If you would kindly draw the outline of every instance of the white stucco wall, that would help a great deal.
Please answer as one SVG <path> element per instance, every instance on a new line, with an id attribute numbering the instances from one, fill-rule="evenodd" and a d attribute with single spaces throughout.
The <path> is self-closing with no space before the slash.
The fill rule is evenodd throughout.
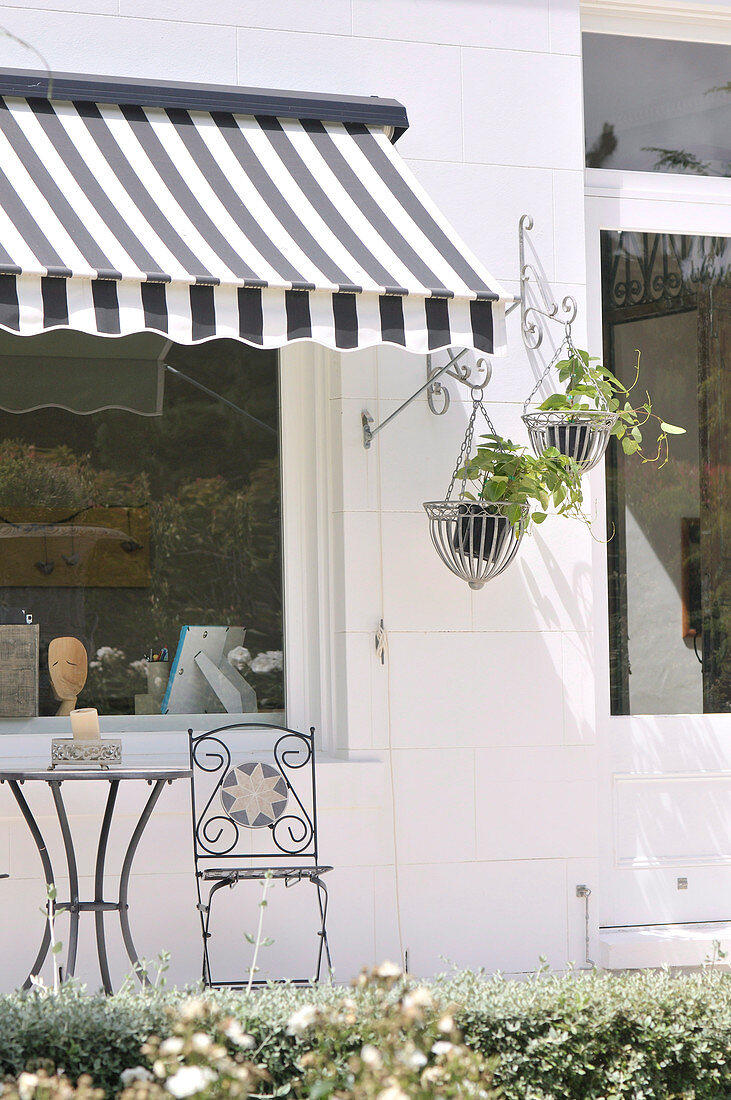
<path id="1" fill-rule="evenodd" d="M 597 842 L 591 536 L 581 525 L 554 519 L 528 540 L 510 571 L 476 594 L 446 571 L 431 549 L 422 502 L 444 494 L 470 410 L 453 382 L 449 414 L 437 419 L 422 398 L 366 452 L 359 436 L 362 407 L 382 419 L 424 381 L 424 359 L 385 349 L 346 357 L 328 381 L 334 441 L 333 482 L 334 722 L 339 758 L 320 764 L 321 854 L 332 865 L 330 933 L 337 978 L 347 979 L 362 965 L 408 950 L 410 967 L 420 975 L 443 968 L 444 962 L 516 972 L 533 970 L 542 954 L 557 968 L 584 957 L 583 903 L 574 895 L 577 882 L 596 887 Z M 39 49 L 53 70 L 396 97 L 407 106 L 411 127 L 398 146 L 419 179 L 494 275 L 517 292 L 517 221 L 524 211 L 535 217 L 535 255 L 558 295 L 575 294 L 581 310 L 574 335 L 581 347 L 585 292 L 581 75 L 578 0 L 217 0 L 37 0 L 0 3 L 0 25 Z M 133 887 L 133 922 L 141 952 L 152 957 L 161 945 L 172 951 L 172 981 L 194 980 L 199 972 L 199 942 L 193 892 L 185 784 L 168 790 L 140 851 Z M 0 931 L 0 984 L 16 985 L 34 952 L 41 922 L 37 858 L 6 789 L 0 793 L 0 862 L 13 876 L 0 884 L 5 916 Z M 520 410 L 552 341 L 535 357 L 522 348 L 517 311 L 509 317 L 510 356 L 496 363 L 487 396 L 497 429 L 523 440 Z M 288 952 L 284 906 L 311 903 L 303 888 L 275 891 L 269 911 L 275 952 Z M 253 896 L 237 929 L 229 912 L 230 954 L 246 960 L 242 933 L 255 923 Z M 11 39 L 1 38 L 0 65 L 36 68 L 37 60 Z M 76 791 L 71 799 L 74 827 L 87 836 L 95 805 Z M 382 617 L 389 636 L 388 664 L 377 663 L 372 635 Z M 27 752 L 27 744 L 7 738 L 4 757 Z M 90 938 L 82 956 L 81 973 L 93 974 Z M 116 975 L 123 971 L 116 932 L 111 938 Z M 296 948 L 283 961 L 307 971 Z"/>

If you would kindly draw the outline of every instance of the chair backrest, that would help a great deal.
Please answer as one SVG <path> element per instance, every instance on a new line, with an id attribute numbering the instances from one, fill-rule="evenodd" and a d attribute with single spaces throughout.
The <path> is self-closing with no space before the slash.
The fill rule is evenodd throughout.
<path id="1" fill-rule="evenodd" d="M 189 729 L 194 849 L 196 869 L 215 866 L 317 865 L 318 855 L 314 729 L 304 733 L 284 727 L 239 722 L 196 735 Z"/>

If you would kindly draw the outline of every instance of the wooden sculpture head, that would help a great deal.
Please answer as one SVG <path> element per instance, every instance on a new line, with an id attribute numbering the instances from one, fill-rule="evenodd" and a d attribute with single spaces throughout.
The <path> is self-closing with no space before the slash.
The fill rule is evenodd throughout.
<path id="1" fill-rule="evenodd" d="M 88 664 L 86 648 L 81 641 L 73 637 L 57 637 L 50 642 L 48 652 L 48 664 L 51 683 L 55 696 L 61 703 L 57 715 L 68 715 L 76 706 L 76 701 L 84 686 L 87 678 Z"/>

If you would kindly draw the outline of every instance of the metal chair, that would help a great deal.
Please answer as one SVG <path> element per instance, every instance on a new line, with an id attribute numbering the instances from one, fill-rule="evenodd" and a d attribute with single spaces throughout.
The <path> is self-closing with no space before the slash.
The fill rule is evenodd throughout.
<path id="1" fill-rule="evenodd" d="M 324 956 L 330 973 L 331 963 L 326 924 L 329 894 L 321 876 L 333 869 L 319 864 L 318 854 L 314 728 L 305 734 L 285 727 L 242 723 L 225 726 L 197 735 L 189 729 L 194 858 L 203 943 L 203 983 L 211 987 L 244 985 L 248 979 L 213 980 L 209 950 L 213 898 L 225 885 L 232 888 L 242 881 L 263 880 L 268 873 L 290 886 L 307 879 L 316 887 L 320 921 L 315 979 L 319 982 Z M 293 984 L 306 984 L 311 978 L 295 978 Z"/>

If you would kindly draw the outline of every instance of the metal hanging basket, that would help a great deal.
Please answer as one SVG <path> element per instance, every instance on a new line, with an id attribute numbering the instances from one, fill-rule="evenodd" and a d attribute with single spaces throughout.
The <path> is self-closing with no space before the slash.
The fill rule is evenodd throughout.
<path id="1" fill-rule="evenodd" d="M 522 419 L 527 429 L 531 446 L 536 456 L 540 457 L 548 447 L 552 447 L 576 462 L 582 475 L 594 468 L 602 459 L 606 451 L 612 431 L 618 419 L 618 413 L 607 408 L 567 410 L 528 410 L 531 401 L 550 372 L 560 359 L 563 352 L 578 354 L 571 340 L 570 325 L 566 324 L 565 338 L 546 367 L 524 404 Z"/>
<path id="2" fill-rule="evenodd" d="M 423 503 L 428 516 L 431 540 L 439 556 L 449 570 L 475 590 L 481 589 L 487 581 L 497 576 L 507 568 L 516 556 L 528 521 L 529 507 L 526 503 L 520 506 L 520 517 L 517 523 L 512 522 L 507 516 L 508 504 L 451 498 L 459 471 L 464 468 L 472 443 L 476 416 L 478 409 L 483 413 L 492 435 L 498 436 L 482 403 L 481 389 L 473 397 L 473 410 L 445 500 Z M 466 491 L 466 479 L 463 476 L 461 494 L 463 499 Z"/>
<path id="3" fill-rule="evenodd" d="M 619 414 L 601 410 L 584 410 L 575 412 L 538 410 L 524 413 L 522 419 L 527 428 L 531 446 L 536 456 L 540 457 L 547 447 L 554 447 L 562 454 L 574 459 L 583 475 L 594 468 L 602 459 L 606 451 L 612 430 Z"/>

